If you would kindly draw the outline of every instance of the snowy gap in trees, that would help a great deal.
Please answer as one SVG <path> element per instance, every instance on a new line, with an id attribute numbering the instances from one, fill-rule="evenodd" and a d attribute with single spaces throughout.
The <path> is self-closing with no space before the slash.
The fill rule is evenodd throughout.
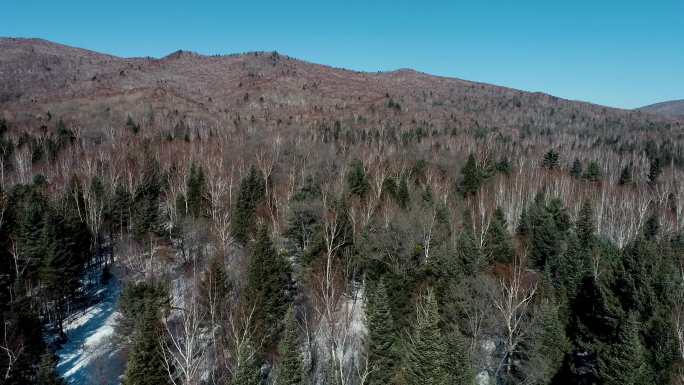
<path id="1" fill-rule="evenodd" d="M 102 295 L 102 301 L 92 306 L 82 313 L 70 319 L 65 326 L 65 330 L 68 340 L 55 352 L 58 356 L 57 372 L 68 384 L 83 385 L 96 383 L 107 384 L 119 384 L 118 378 L 123 369 L 122 363 L 117 362 L 116 357 L 119 349 L 108 342 L 114 331 L 114 325 L 118 316 L 117 303 L 120 293 L 120 287 L 116 279 L 111 279 L 110 283 L 97 291 L 96 295 Z"/>

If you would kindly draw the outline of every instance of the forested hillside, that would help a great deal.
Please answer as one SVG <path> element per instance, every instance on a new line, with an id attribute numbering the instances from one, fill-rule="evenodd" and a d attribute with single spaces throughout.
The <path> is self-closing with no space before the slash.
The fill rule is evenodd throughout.
<path id="1" fill-rule="evenodd" d="M 681 121 L 406 71 L 367 74 L 322 67 L 271 54 L 206 57 L 183 53 L 160 59 L 121 59 L 48 44 L 3 40 L 0 75 L 15 77 L 0 88 L 0 304 L 3 332 L 0 342 L 0 377 L 5 384 L 59 384 L 55 353 L 68 337 L 64 324 L 102 300 L 98 290 L 114 279 L 122 286 L 111 344 L 117 354 L 94 357 L 87 384 L 355 385 L 484 384 L 684 384 L 684 142 Z M 29 60 L 51 69 L 18 67 L 23 55 L 46 55 L 52 59 Z M 119 360 L 126 370 L 115 374 L 97 371 Z"/>

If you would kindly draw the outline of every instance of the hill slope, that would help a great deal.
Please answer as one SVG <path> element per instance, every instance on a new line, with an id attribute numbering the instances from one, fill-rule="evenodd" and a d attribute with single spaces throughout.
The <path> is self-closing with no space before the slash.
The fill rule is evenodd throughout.
<path id="1" fill-rule="evenodd" d="M 0 42 L 0 110 L 15 121 L 31 121 L 47 119 L 47 115 L 74 120 L 87 127 L 123 122 L 130 114 L 137 122 L 158 127 L 199 125 L 213 127 L 244 124 L 267 126 L 316 126 L 342 124 L 352 127 L 387 125 L 398 127 L 448 128 L 452 129 L 478 127 L 513 129 L 590 129 L 615 126 L 642 125 L 654 117 L 645 117 L 640 113 L 566 100 L 539 93 L 533 93 L 452 78 L 433 76 L 410 70 L 375 73 L 357 72 L 309 63 L 278 54 L 261 52 L 224 56 L 204 56 L 180 50 L 163 58 L 121 58 L 35 39 L 2 38 Z"/>
<path id="2" fill-rule="evenodd" d="M 663 102 L 641 107 L 637 110 L 639 110 L 650 113 L 657 114 L 670 117 L 684 117 L 684 99 L 680 100 L 676 100 Z"/>

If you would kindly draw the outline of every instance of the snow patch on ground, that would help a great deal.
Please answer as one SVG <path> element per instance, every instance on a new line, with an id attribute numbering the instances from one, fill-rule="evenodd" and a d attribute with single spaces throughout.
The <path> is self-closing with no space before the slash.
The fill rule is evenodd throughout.
<path id="1" fill-rule="evenodd" d="M 96 383 L 94 377 L 98 377 L 97 383 L 114 384 L 119 383 L 115 368 L 109 366 L 109 361 L 115 361 L 114 356 L 117 349 L 108 342 L 113 334 L 115 321 L 118 315 L 116 311 L 120 289 L 117 283 L 113 280 L 109 285 L 101 289 L 102 301 L 89 308 L 83 313 L 79 313 L 67 322 L 65 329 L 68 339 L 56 352 L 59 358 L 57 366 L 57 372 L 68 384 L 83 385 Z M 107 355 L 103 361 L 96 359 Z"/>

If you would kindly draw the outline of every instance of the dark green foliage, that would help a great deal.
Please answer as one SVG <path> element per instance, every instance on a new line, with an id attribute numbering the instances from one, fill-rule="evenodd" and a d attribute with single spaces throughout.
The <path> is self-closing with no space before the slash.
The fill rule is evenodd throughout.
<path id="1" fill-rule="evenodd" d="M 207 314 L 211 317 L 213 322 L 219 321 L 225 313 L 227 300 L 229 294 L 231 289 L 230 284 L 225 266 L 223 257 L 219 255 L 215 255 L 211 260 L 202 278 L 200 285 L 200 289 L 202 305 L 207 310 Z"/>
<path id="2" fill-rule="evenodd" d="M 510 175 L 512 171 L 512 167 L 511 163 L 508 158 L 504 157 L 502 157 L 496 162 L 495 169 L 497 172 L 506 175 Z"/>
<path id="3" fill-rule="evenodd" d="M 254 308 L 254 320 L 256 327 L 256 334 L 257 340 L 264 340 L 266 348 L 273 346 L 277 343 L 282 326 L 282 322 L 290 302 L 288 291 L 290 283 L 290 265 L 274 248 L 269 236 L 267 227 L 262 226 L 259 230 L 249 261 L 247 283 L 245 290 L 246 297 Z"/>
<path id="4" fill-rule="evenodd" d="M 163 331 L 161 323 L 159 319 L 159 308 L 151 304 L 146 305 L 141 320 L 136 326 L 133 347 L 128 359 L 127 366 L 124 376 L 123 385 L 157 385 L 170 384 L 169 375 L 164 363 L 162 349 L 159 338 L 163 338 Z"/>
<path id="5" fill-rule="evenodd" d="M 360 197 L 364 197 L 366 193 L 370 190 L 370 185 L 368 180 L 366 174 L 363 163 L 359 160 L 355 160 L 350 163 L 349 170 L 346 175 L 347 185 L 348 189 L 351 194 L 356 195 Z"/>
<path id="6" fill-rule="evenodd" d="M 582 205 L 576 225 L 576 234 L 581 246 L 590 249 L 594 243 L 594 238 L 595 226 L 593 216 L 593 210 L 589 201 L 585 201 Z"/>
<path id="7" fill-rule="evenodd" d="M 276 385 L 303 385 L 303 372 L 302 355 L 300 351 L 299 336 L 299 331 L 293 308 L 289 307 L 285 320 L 285 327 L 279 348 L 280 360 L 277 377 Z"/>
<path id="8" fill-rule="evenodd" d="M 580 178 L 582 175 L 582 165 L 581 161 L 577 158 L 575 158 L 571 167 L 570 171 L 570 175 L 575 178 Z"/>
<path id="9" fill-rule="evenodd" d="M 661 158 L 656 157 L 650 159 L 648 178 L 649 185 L 654 185 L 658 183 L 658 178 L 662 172 Z"/>
<path id="10" fill-rule="evenodd" d="M 492 217 L 485 241 L 483 253 L 488 256 L 487 259 L 502 263 L 508 263 L 512 262 L 515 252 L 512 238 L 508 230 L 506 220 L 503 212 L 501 208 L 497 208 Z"/>
<path id="11" fill-rule="evenodd" d="M 639 327 L 635 314 L 630 314 L 620 327 L 618 332 L 617 341 L 608 345 L 605 351 L 599 356 L 599 368 L 604 385 L 649 385 L 653 384 L 652 379 L 653 374 L 649 370 L 644 349 L 639 334 Z"/>
<path id="12" fill-rule="evenodd" d="M 265 182 L 262 176 L 253 165 L 248 174 L 241 182 L 240 189 L 231 220 L 231 228 L 233 236 L 237 241 L 244 245 L 246 244 L 254 229 L 256 217 L 256 210 L 258 206 L 264 198 L 265 190 Z"/>
<path id="13" fill-rule="evenodd" d="M 561 250 L 563 233 L 567 229 L 569 220 L 559 201 L 553 200 L 547 205 L 544 204 L 541 194 L 529 210 L 526 218 L 528 229 L 529 256 L 531 261 L 538 270 L 543 271 L 547 262 L 557 257 Z"/>
<path id="14" fill-rule="evenodd" d="M 132 194 L 129 192 L 123 184 L 118 184 L 115 189 L 110 208 L 109 216 L 110 218 L 112 231 L 116 233 L 123 234 L 123 232 L 128 230 L 131 218 L 131 208 L 133 200 Z"/>
<path id="15" fill-rule="evenodd" d="M 379 385 L 390 384 L 399 358 L 397 351 L 396 341 L 397 337 L 392 314 L 389 304 L 389 300 L 384 283 L 381 281 L 377 286 L 372 294 L 368 296 L 367 307 L 368 349 L 368 362 L 370 373 L 368 380 L 368 384 L 373 385 Z"/>
<path id="16" fill-rule="evenodd" d="M 60 378 L 56 372 L 56 366 L 57 362 L 56 358 L 54 354 L 50 352 L 47 352 L 42 355 L 40 363 L 38 369 L 36 385 L 61 385 L 65 382 Z"/>
<path id="17" fill-rule="evenodd" d="M 631 163 L 627 165 L 622 169 L 618 182 L 618 185 L 625 186 L 623 185 L 628 185 L 632 184 L 632 167 Z"/>
<path id="18" fill-rule="evenodd" d="M 482 182 L 482 176 L 480 171 L 477 165 L 477 163 L 473 154 L 470 154 L 464 166 L 461 171 L 462 176 L 459 188 L 463 196 L 467 196 L 476 194 L 479 189 Z"/>
<path id="19" fill-rule="evenodd" d="M 448 359 L 447 345 L 439 327 L 440 320 L 437 302 L 433 293 L 429 292 L 422 299 L 417 309 L 417 318 L 407 353 L 406 366 L 407 385 L 445 385 L 449 384 L 449 374 L 447 369 Z"/>
<path id="20" fill-rule="evenodd" d="M 127 116 L 126 124 L 126 128 L 130 130 L 133 134 L 138 134 L 140 130 L 140 125 L 136 123 L 130 115 Z"/>
<path id="21" fill-rule="evenodd" d="M 547 300 L 540 305 L 536 319 L 536 323 L 534 333 L 531 337 L 531 351 L 529 359 L 525 364 L 525 376 L 530 383 L 549 384 L 553 378 L 559 371 L 564 360 L 571 347 L 565 333 L 565 326 L 561 321 L 558 306 Z"/>
<path id="22" fill-rule="evenodd" d="M 124 338 L 129 337 L 131 340 L 136 331 L 138 324 L 144 321 L 143 317 L 149 307 L 157 311 L 169 305 L 169 300 L 168 289 L 160 282 L 141 282 L 139 283 L 132 283 L 125 285 L 119 299 L 118 308 L 121 315 L 117 323 L 117 334 Z"/>
<path id="23" fill-rule="evenodd" d="M 137 187 L 133 196 L 133 214 L 132 219 L 134 227 L 134 232 L 137 238 L 141 238 L 147 235 L 161 233 L 160 199 L 163 186 L 163 178 L 159 163 L 154 159 L 148 159 L 146 168 L 143 174 L 142 180 Z"/>
<path id="24" fill-rule="evenodd" d="M 559 165 L 559 153 L 554 149 L 550 149 L 544 156 L 542 162 L 542 167 L 551 170 L 557 169 Z"/>
<path id="25" fill-rule="evenodd" d="M 235 360 L 235 364 L 232 371 L 233 375 L 230 381 L 230 385 L 259 385 L 261 381 L 260 370 L 257 360 L 257 351 L 251 339 L 240 344 Z"/>
<path id="26" fill-rule="evenodd" d="M 409 205 L 410 201 L 410 197 L 408 183 L 406 175 L 404 173 L 399 180 L 399 183 L 397 189 L 396 195 L 396 199 L 398 204 L 402 209 L 406 209 Z"/>
<path id="27" fill-rule="evenodd" d="M 591 161 L 588 165 L 588 166 L 583 177 L 585 179 L 591 182 L 597 182 L 601 180 L 602 176 L 601 170 L 597 162 L 595 161 Z"/>
<path id="28" fill-rule="evenodd" d="M 465 338 L 455 325 L 445 336 L 447 356 L 446 364 L 446 368 L 448 376 L 447 384 L 456 385 L 473 385 L 475 374 L 471 364 L 468 352 L 469 347 Z"/>
<path id="29" fill-rule="evenodd" d="M 210 205 L 207 193 L 206 179 L 205 178 L 204 172 L 201 166 L 196 166 L 194 162 L 190 165 L 190 169 L 187 184 L 187 214 L 189 214 L 196 218 L 207 215 L 207 211 Z"/>

